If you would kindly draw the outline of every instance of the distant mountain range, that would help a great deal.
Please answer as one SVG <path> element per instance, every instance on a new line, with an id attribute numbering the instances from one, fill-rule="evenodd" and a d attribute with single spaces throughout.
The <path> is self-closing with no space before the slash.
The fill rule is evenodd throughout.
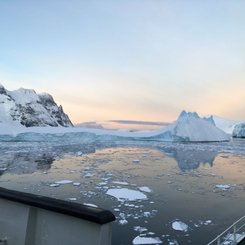
<path id="1" fill-rule="evenodd" d="M 56 127 L 60 126 L 65 127 L 72 127 L 73 125 L 67 114 L 64 113 L 62 106 L 58 106 L 55 102 L 52 96 L 46 93 L 38 94 L 33 90 L 20 88 L 20 89 L 13 91 L 7 91 L 0 83 L 0 123 L 4 124 L 13 125 L 22 125 L 26 127 L 43 126 L 49 126 Z"/>

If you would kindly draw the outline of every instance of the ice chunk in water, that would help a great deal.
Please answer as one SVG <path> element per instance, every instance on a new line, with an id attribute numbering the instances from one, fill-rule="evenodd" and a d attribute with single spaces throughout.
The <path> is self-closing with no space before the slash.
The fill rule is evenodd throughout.
<path id="1" fill-rule="evenodd" d="M 225 190 L 223 191 L 230 189 L 231 186 L 226 184 L 220 184 L 216 185 L 216 189 L 217 188 L 221 190 Z"/>
<path id="2" fill-rule="evenodd" d="M 55 184 L 69 184 L 74 182 L 70 180 L 59 180 L 61 181 L 56 181 Z"/>
<path id="3" fill-rule="evenodd" d="M 188 225 L 183 222 L 179 221 L 175 221 L 172 223 L 172 227 L 174 230 L 183 231 L 187 231 L 188 229 Z"/>
<path id="4" fill-rule="evenodd" d="M 147 199 L 147 196 L 143 193 L 139 191 L 133 190 L 127 188 L 123 188 L 119 189 L 116 188 L 112 189 L 108 189 L 106 193 L 108 195 L 112 196 L 116 198 L 120 201 L 124 199 L 131 201 L 142 200 Z"/>
<path id="5" fill-rule="evenodd" d="M 135 245 L 153 244 L 161 244 L 162 242 L 158 237 L 154 238 L 150 237 L 142 237 L 138 236 L 134 238 L 133 243 Z"/>
<path id="6" fill-rule="evenodd" d="M 149 187 L 145 186 L 141 187 L 139 187 L 139 190 L 145 192 L 150 193 L 151 191 L 151 189 Z"/>

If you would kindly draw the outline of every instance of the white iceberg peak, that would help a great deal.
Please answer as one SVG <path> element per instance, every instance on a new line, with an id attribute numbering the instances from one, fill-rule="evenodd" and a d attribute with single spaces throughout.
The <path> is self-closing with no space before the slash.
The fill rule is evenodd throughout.
<path id="1" fill-rule="evenodd" d="M 180 114 L 178 118 L 178 121 L 182 120 L 186 120 L 192 118 L 200 118 L 198 114 L 195 112 L 186 112 L 184 109 Z"/>

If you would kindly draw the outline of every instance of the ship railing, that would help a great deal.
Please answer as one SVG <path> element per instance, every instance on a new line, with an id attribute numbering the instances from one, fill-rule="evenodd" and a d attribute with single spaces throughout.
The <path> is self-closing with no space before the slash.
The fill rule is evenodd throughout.
<path id="1" fill-rule="evenodd" d="M 240 241 L 245 238 L 245 215 L 239 219 L 230 226 L 224 231 L 220 234 L 214 239 L 206 245 L 234 245 L 239 244 Z"/>
<path id="2" fill-rule="evenodd" d="M 115 217 L 110 211 L 77 203 L 56 199 L 34 194 L 5 189 L 0 187 L 0 245 L 43 245 L 41 244 L 50 245 L 58 244 L 61 245 L 73 244 L 71 245 L 111 245 L 112 227 L 112 223 L 115 219 Z"/>

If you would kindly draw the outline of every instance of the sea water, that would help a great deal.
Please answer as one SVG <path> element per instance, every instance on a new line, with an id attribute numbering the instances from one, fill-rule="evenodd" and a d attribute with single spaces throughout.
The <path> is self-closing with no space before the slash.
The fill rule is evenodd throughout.
<path id="1" fill-rule="evenodd" d="M 44 195 L 92 206 L 96 206 L 110 210 L 115 214 L 116 220 L 113 225 L 112 245 L 127 244 L 206 244 L 244 214 L 245 192 L 245 141 L 239 140 L 227 143 L 193 144 L 150 142 L 127 142 L 88 144 L 84 145 L 76 144 L 51 144 L 43 142 L 8 142 L 0 143 L 1 158 L 0 163 L 0 186 L 6 188 Z"/>

